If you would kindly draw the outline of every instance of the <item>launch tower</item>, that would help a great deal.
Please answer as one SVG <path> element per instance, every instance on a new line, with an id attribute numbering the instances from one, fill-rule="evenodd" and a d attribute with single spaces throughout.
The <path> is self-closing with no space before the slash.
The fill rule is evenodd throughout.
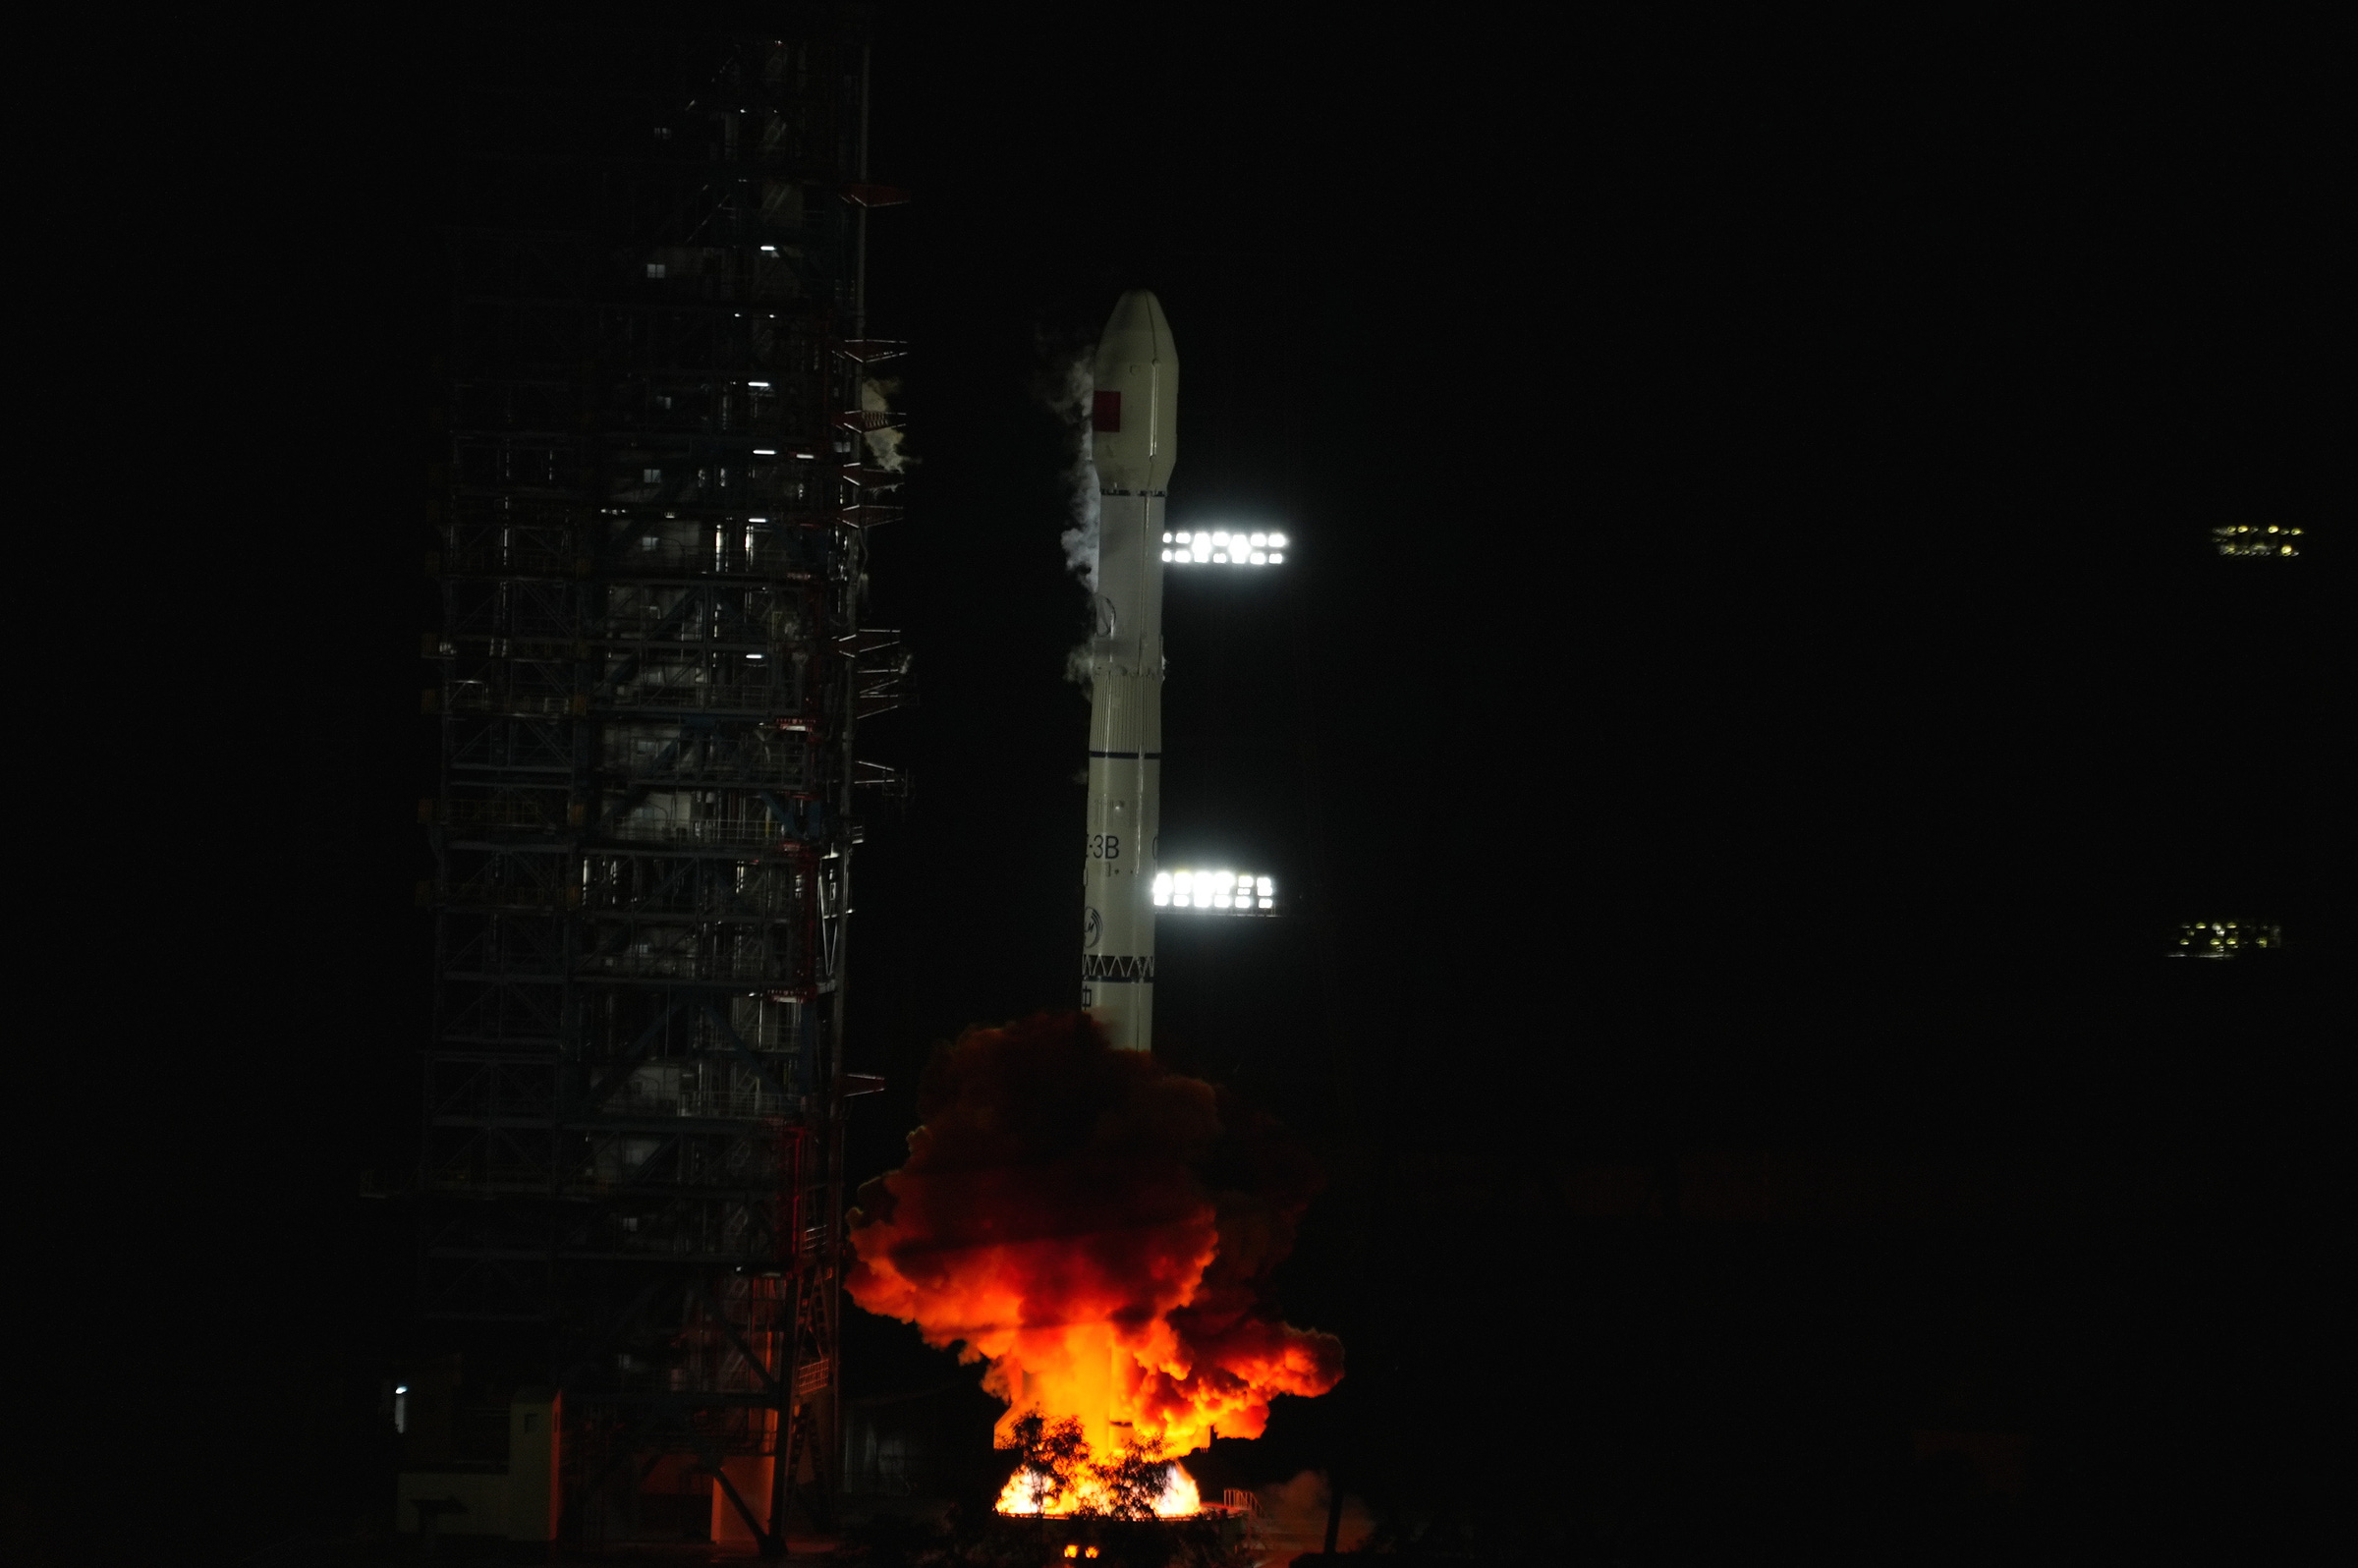
<path id="1" fill-rule="evenodd" d="M 709 1502 L 711 1534 L 781 1549 L 789 1521 L 826 1514 L 837 1453 L 837 1257 L 845 1098 L 872 1085 L 844 1071 L 845 963 L 860 801 L 899 781 L 856 756 L 858 723 L 900 702 L 909 663 L 893 633 L 862 625 L 868 530 L 893 519 L 897 436 L 873 370 L 899 349 L 867 337 L 863 278 L 869 207 L 898 198 L 865 182 L 868 61 L 864 41 L 831 12 L 781 37 L 490 25 L 466 35 L 455 113 L 459 151 L 445 372 L 447 455 L 431 503 L 440 615 L 422 649 L 438 673 L 423 701 L 440 734 L 439 791 L 421 811 L 431 840 L 437 970 L 421 1169 L 423 1314 L 461 1343 L 468 1323 L 544 1347 L 553 1501 L 507 1504 L 511 1535 L 604 1540 L 633 1533 L 654 1485 Z"/>

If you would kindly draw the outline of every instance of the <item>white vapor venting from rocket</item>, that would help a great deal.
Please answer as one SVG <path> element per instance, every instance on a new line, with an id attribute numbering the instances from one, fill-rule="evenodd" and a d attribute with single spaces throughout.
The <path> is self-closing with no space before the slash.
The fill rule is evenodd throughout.
<path id="1" fill-rule="evenodd" d="M 1074 461 L 1067 472 L 1072 525 L 1060 534 L 1068 566 L 1094 596 L 1097 589 L 1100 523 L 1098 484 L 1094 462 L 1092 417 L 1094 383 L 1091 354 L 1086 350 L 1079 352 L 1054 375 L 1046 398 L 1050 407 L 1064 422 L 1074 441 Z"/>
<path id="2" fill-rule="evenodd" d="M 905 432 L 896 428 L 881 428 L 865 432 L 864 437 L 873 467 L 889 473 L 903 473 L 918 460 L 901 449 Z M 865 413 L 890 413 L 889 395 L 899 389 L 900 382 L 888 379 L 863 379 L 860 390 L 861 408 Z"/>

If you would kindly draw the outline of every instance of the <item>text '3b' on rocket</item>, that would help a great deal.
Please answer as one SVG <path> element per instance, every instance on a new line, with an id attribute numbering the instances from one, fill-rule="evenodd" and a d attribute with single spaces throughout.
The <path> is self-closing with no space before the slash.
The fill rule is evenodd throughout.
<path id="1" fill-rule="evenodd" d="M 1092 687 L 1082 1000 L 1115 1047 L 1146 1050 L 1151 1047 L 1156 925 L 1151 896 L 1157 851 L 1161 727 L 1163 560 L 1160 546 L 1168 482 L 1176 458 L 1178 364 L 1167 320 L 1153 293 L 1137 289 L 1120 297 L 1107 323 L 1094 363 L 1093 452 L 1100 498 L 1098 590 L 1088 663 Z"/>

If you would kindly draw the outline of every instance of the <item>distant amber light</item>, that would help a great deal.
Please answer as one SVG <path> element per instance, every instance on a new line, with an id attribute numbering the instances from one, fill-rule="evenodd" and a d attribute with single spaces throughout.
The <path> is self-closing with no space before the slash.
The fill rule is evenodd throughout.
<path id="1" fill-rule="evenodd" d="M 2244 921 L 2199 921 L 2180 923 L 2170 956 L 2217 960 L 2232 959 L 2245 952 L 2282 949 L 2284 942 L 2281 926 L 2274 922 Z"/>
<path id="2" fill-rule="evenodd" d="M 2299 555 L 2299 549 L 2293 544 L 2281 541 L 2299 537 L 2304 533 L 2302 528 L 2286 525 L 2258 525 L 2241 524 L 2214 527 L 2209 532 L 2218 553 L 2224 556 L 2281 558 Z"/>

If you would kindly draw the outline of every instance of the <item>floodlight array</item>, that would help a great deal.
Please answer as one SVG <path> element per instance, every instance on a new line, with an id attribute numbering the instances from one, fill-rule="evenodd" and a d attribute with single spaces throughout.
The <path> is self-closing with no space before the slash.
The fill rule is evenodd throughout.
<path id="1" fill-rule="evenodd" d="M 2234 921 L 2196 922 L 2181 923 L 2170 956 L 2217 960 L 2232 959 L 2247 951 L 2282 949 L 2284 941 L 2280 925 L 2272 922 Z"/>
<path id="2" fill-rule="evenodd" d="M 1213 531 L 1179 531 L 1163 532 L 1161 560 L 1173 564 L 1219 564 L 1261 566 L 1282 564 L 1288 541 L 1284 532 Z"/>
<path id="3" fill-rule="evenodd" d="M 2296 541 L 2304 532 L 2299 527 L 2287 526 L 2229 525 L 2211 529 L 2210 532 L 2219 553 L 2228 556 L 2255 556 L 2293 557 L 2301 552 Z"/>
<path id="4" fill-rule="evenodd" d="M 1156 873 L 1151 888 L 1154 907 L 1240 913 L 1273 912 L 1275 905 L 1274 881 L 1270 876 L 1218 870 L 1178 869 Z"/>

